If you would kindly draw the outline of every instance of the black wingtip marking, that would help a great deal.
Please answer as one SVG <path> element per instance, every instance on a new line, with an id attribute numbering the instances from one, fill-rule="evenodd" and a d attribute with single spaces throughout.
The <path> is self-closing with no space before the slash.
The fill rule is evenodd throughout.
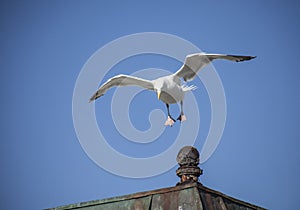
<path id="1" fill-rule="evenodd" d="M 100 97 L 104 95 L 105 94 L 103 94 L 99 95 L 98 96 L 96 95 L 92 96 L 89 100 L 89 104 L 90 103 L 93 101 L 94 101 Z"/>
<path id="2" fill-rule="evenodd" d="M 240 56 L 230 55 L 228 56 L 236 57 L 237 58 L 236 62 L 240 62 L 250 60 L 255 58 L 258 56 Z"/>

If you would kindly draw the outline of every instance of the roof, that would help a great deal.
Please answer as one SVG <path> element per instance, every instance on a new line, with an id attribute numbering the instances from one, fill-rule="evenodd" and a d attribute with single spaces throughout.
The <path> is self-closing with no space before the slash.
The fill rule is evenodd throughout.
<path id="1" fill-rule="evenodd" d="M 117 197 L 74 204 L 53 208 L 53 210 L 79 209 L 102 210 L 116 210 L 118 209 L 125 210 L 186 210 L 184 209 L 193 210 L 200 210 L 204 209 L 213 210 L 260 210 L 265 209 L 255 205 L 233 198 L 222 193 L 208 188 L 197 182 L 194 182 L 185 184 L 183 183 L 178 186 L 143 192 Z"/>

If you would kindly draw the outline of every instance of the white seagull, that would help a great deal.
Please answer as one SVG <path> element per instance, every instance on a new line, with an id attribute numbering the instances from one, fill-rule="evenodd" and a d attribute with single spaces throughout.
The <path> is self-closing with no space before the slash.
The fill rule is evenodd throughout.
<path id="1" fill-rule="evenodd" d="M 193 80 L 198 72 L 212 61 L 216 59 L 224 59 L 237 62 L 254 59 L 256 56 L 227 55 L 225 54 L 217 54 L 195 53 L 186 56 L 185 62 L 179 70 L 173 74 L 155 79 L 156 80 L 148 80 L 132 76 L 120 74 L 109 79 L 103 84 L 89 100 L 90 103 L 103 95 L 111 88 L 115 86 L 130 86 L 128 85 L 138 86 L 150 90 L 155 91 L 159 100 L 163 101 L 166 105 L 168 114 L 168 117 L 165 123 L 165 126 L 171 126 L 175 123 L 175 119 L 171 117 L 169 109 L 169 104 L 172 104 L 180 102 L 181 106 L 181 113 L 177 119 L 181 122 L 187 120 L 183 112 L 183 101 L 185 93 L 188 91 L 194 90 L 197 87 L 193 85 L 191 86 L 182 85 L 181 80 L 182 77 L 185 82 Z"/>

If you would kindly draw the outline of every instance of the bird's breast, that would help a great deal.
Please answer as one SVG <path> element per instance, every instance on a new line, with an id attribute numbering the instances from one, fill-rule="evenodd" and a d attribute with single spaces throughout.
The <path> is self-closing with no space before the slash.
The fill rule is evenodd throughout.
<path id="1" fill-rule="evenodd" d="M 170 104 L 177 103 L 183 100 L 184 96 L 184 93 L 181 88 L 171 88 L 173 89 L 164 90 L 161 92 L 160 99 L 162 101 L 165 103 Z"/>

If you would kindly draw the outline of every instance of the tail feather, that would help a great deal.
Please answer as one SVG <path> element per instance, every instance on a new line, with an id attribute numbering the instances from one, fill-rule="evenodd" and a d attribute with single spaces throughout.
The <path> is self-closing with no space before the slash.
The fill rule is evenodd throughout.
<path id="1" fill-rule="evenodd" d="M 193 85 L 189 86 L 185 85 L 182 85 L 182 89 L 184 92 L 191 91 L 197 89 L 197 86 Z"/>

